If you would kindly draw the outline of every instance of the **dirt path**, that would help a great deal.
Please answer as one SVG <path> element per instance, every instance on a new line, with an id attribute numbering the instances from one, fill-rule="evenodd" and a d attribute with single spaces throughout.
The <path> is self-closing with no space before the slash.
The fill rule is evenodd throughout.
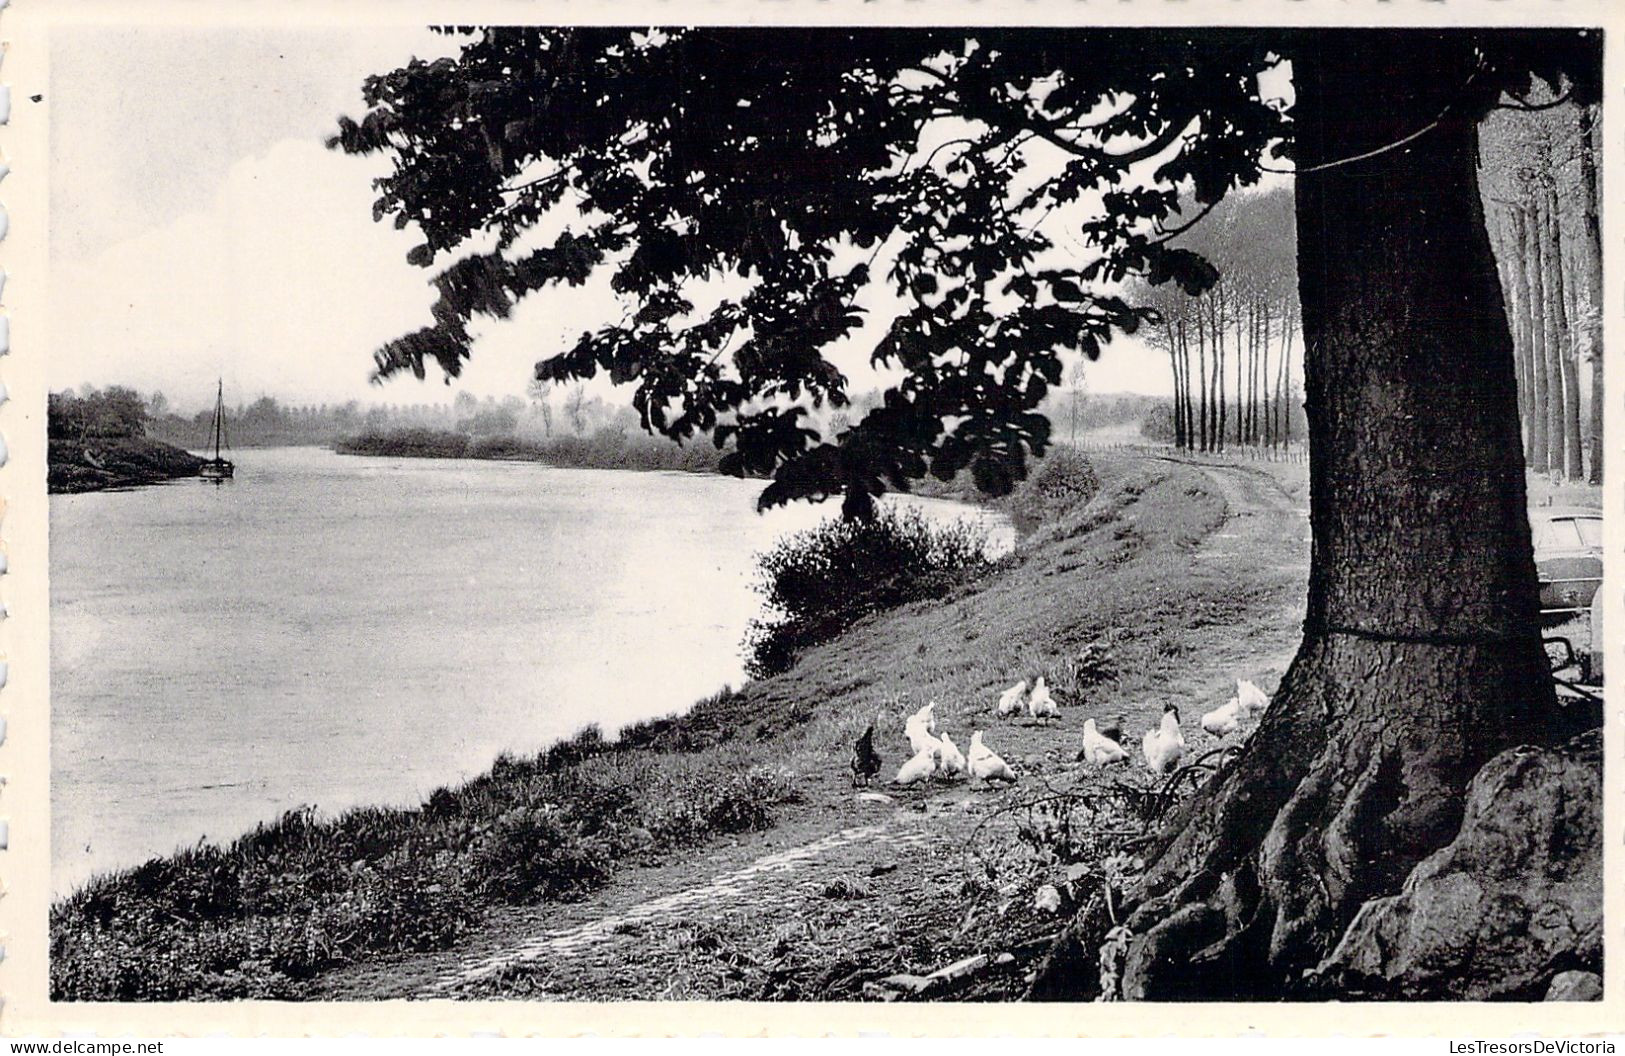
<path id="1" fill-rule="evenodd" d="M 829 861 L 840 859 L 833 852 L 860 844 L 882 845 L 894 852 L 929 838 L 923 830 L 902 832 L 889 822 L 844 829 L 801 845 L 758 857 L 748 865 L 719 875 L 709 882 L 620 908 L 584 924 L 543 934 L 478 960 L 466 961 L 423 991 L 421 997 L 443 996 L 518 965 L 543 958 L 578 957 L 597 947 L 615 943 L 620 937 L 640 934 L 643 925 L 683 918 L 694 913 L 721 914 L 734 909 L 759 913 L 794 912 L 803 901 L 817 897 Z"/>
<path id="2" fill-rule="evenodd" d="M 972 838 L 1013 841 L 1018 806 L 1044 789 L 1079 785 L 1096 774 L 1072 759 L 1087 713 L 1067 707 L 1057 727 L 994 724 L 988 735 L 1022 775 L 1016 787 L 990 788 L 959 784 L 885 790 L 883 796 L 858 796 L 850 787 L 843 757 L 804 777 L 805 795 L 768 831 L 708 845 L 676 860 L 625 869 L 587 901 L 502 911 L 456 950 L 372 963 L 328 974 L 313 996 L 325 999 L 462 997 L 597 1000 L 761 997 L 862 997 L 861 982 L 899 971 L 927 971 L 977 948 L 964 894 Z M 1115 697 L 1134 701 L 1129 728 L 1136 731 L 1153 724 L 1164 700 L 1180 700 L 1188 717 L 1223 701 L 1237 677 L 1253 677 L 1271 691 L 1297 644 L 1307 566 L 1307 514 L 1302 491 L 1266 469 L 1171 460 L 1199 475 L 1225 502 L 1224 522 L 1179 558 L 1168 579 L 1235 603 L 1177 627 L 1181 652 L 1170 663 L 1135 664 L 1111 686 Z M 955 730 L 992 723 L 981 704 L 945 713 Z M 1191 720 L 1186 725 L 1194 754 L 1217 744 Z"/>

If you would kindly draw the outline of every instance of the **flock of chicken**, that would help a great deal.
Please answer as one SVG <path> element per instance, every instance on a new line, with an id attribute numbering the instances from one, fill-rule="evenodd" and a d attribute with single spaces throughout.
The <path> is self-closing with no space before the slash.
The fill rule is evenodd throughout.
<path id="1" fill-rule="evenodd" d="M 968 754 L 961 752 L 947 732 L 938 730 L 933 700 L 907 718 L 904 729 L 912 755 L 899 769 L 893 782 L 909 786 L 931 778 L 952 779 L 965 776 L 986 781 L 1016 779 L 1007 762 L 985 744 L 982 730 L 972 732 Z M 1166 775 L 1177 767 L 1187 751 L 1178 708 L 1168 704 L 1158 725 L 1143 733 L 1141 745 L 1146 767 L 1155 775 Z M 1201 729 L 1221 739 L 1237 731 L 1243 719 L 1260 713 L 1269 705 L 1269 697 L 1250 680 L 1241 679 L 1236 682 L 1237 692 L 1224 705 L 1201 716 Z M 1023 713 L 1043 724 L 1060 717 L 1060 709 L 1040 675 L 1029 690 L 1025 679 L 1001 693 L 993 712 L 1003 720 Z M 1076 759 L 1098 766 L 1129 761 L 1130 755 L 1120 724 L 1100 729 L 1092 717 L 1084 722 L 1082 747 Z M 870 724 L 854 747 L 851 765 L 855 782 L 866 783 L 878 774 L 884 762 L 874 746 L 874 724 Z"/>

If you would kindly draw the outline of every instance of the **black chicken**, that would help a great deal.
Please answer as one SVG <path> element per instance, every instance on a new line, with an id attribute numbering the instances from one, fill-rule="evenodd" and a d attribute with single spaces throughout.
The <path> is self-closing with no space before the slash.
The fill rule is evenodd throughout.
<path id="1" fill-rule="evenodd" d="M 882 760 L 873 745 L 874 726 L 871 722 L 854 746 L 851 762 L 854 785 L 867 783 L 881 770 Z"/>

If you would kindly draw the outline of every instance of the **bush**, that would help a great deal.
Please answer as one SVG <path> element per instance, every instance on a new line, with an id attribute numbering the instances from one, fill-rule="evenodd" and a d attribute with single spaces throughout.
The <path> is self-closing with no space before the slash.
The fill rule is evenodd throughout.
<path id="1" fill-rule="evenodd" d="M 1150 409 L 1142 419 L 1140 425 L 1140 434 L 1148 440 L 1172 444 L 1177 437 L 1173 404 L 1169 401 L 1160 402 Z"/>
<path id="2" fill-rule="evenodd" d="M 1100 482 L 1089 459 L 1073 447 L 1056 447 L 1038 465 L 1036 470 L 1011 498 L 1010 515 L 1019 531 L 1029 532 L 1041 525 L 1056 520 L 1093 499 L 1100 489 Z"/>
<path id="3" fill-rule="evenodd" d="M 582 897 L 608 880 L 612 866 L 597 842 L 583 837 L 577 824 L 558 808 L 547 804 L 531 808 L 518 808 L 499 818 L 481 838 L 471 854 L 468 866 L 470 873 L 480 877 L 487 892 L 509 903 L 531 903 L 548 899 L 568 899 Z"/>
<path id="4" fill-rule="evenodd" d="M 866 615 L 918 600 L 941 597 L 962 580 L 989 568 L 987 529 L 967 519 L 938 527 L 917 509 L 883 508 L 870 520 L 831 520 L 783 539 L 758 558 L 757 592 L 764 596 L 770 616 L 752 622 L 747 638 L 747 673 L 760 679 L 789 669 L 803 648 L 835 637 Z"/>
<path id="5" fill-rule="evenodd" d="M 663 846 L 693 845 L 720 834 L 738 834 L 769 829 L 774 821 L 773 806 L 795 799 L 793 780 L 788 773 L 765 766 L 727 772 L 696 770 L 664 781 L 660 796 L 651 798 L 647 824 L 653 839 Z"/>

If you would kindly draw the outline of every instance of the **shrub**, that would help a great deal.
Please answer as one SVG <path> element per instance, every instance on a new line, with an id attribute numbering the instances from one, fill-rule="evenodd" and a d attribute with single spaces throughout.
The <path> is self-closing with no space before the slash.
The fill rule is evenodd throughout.
<path id="1" fill-rule="evenodd" d="M 510 903 L 531 903 L 548 899 L 580 898 L 608 880 L 612 866 L 596 841 L 584 838 L 577 825 L 557 807 L 546 804 L 537 807 L 517 808 L 497 819 L 474 847 L 468 867 L 471 874 L 481 877 L 486 892 Z"/>
<path id="2" fill-rule="evenodd" d="M 764 596 L 769 616 L 752 622 L 747 637 L 746 671 L 753 677 L 767 677 L 789 669 L 801 649 L 837 636 L 866 615 L 918 600 L 943 596 L 959 582 L 992 566 L 986 553 L 988 534 L 981 525 L 965 520 L 938 526 L 917 509 L 882 508 L 871 520 L 828 520 L 811 529 L 788 536 L 758 558 L 757 592 Z"/>
<path id="3" fill-rule="evenodd" d="M 773 825 L 773 806 L 793 800 L 795 793 L 790 774 L 762 766 L 716 774 L 703 768 L 672 776 L 657 796 L 651 797 L 648 830 L 662 846 L 680 846 L 698 843 L 713 836 L 765 830 Z"/>
<path id="4" fill-rule="evenodd" d="M 1056 447 L 1038 465 L 1036 470 L 1010 499 L 1010 515 L 1017 528 L 1024 533 L 1057 519 L 1091 501 L 1100 490 L 1100 482 L 1089 459 L 1073 447 Z"/>

